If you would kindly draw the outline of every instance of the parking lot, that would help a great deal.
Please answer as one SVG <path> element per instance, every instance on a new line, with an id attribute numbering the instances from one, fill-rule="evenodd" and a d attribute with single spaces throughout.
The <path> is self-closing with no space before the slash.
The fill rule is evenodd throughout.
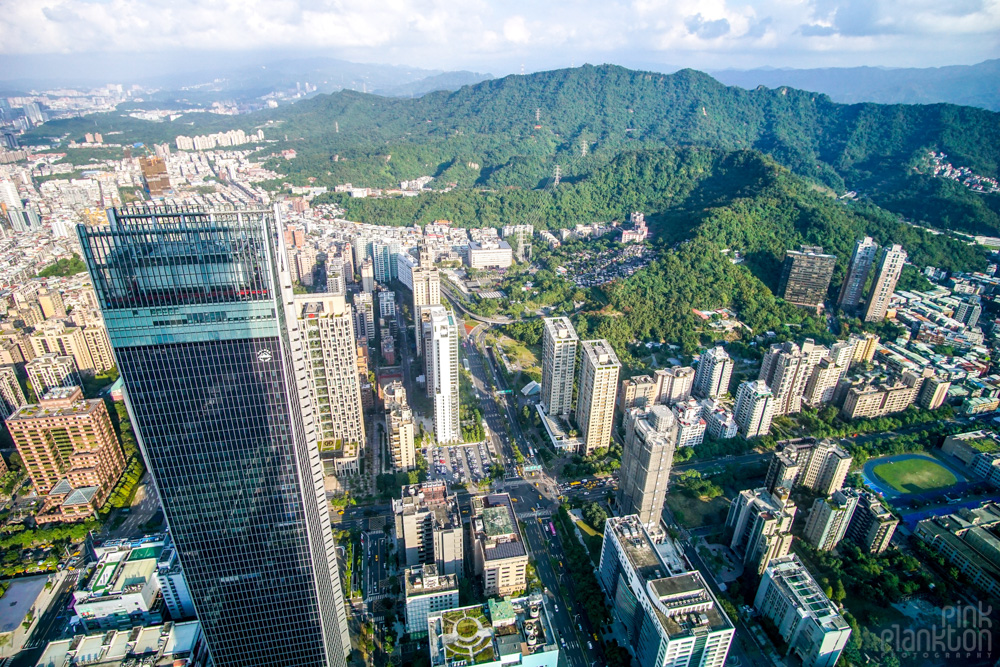
<path id="1" fill-rule="evenodd" d="M 492 455 L 486 443 L 474 443 L 463 445 L 454 445 L 445 447 L 431 446 L 425 449 L 425 455 L 429 462 L 429 474 L 431 479 L 442 479 L 452 483 L 466 483 L 483 481 L 489 474 L 489 468 L 493 461 Z"/>

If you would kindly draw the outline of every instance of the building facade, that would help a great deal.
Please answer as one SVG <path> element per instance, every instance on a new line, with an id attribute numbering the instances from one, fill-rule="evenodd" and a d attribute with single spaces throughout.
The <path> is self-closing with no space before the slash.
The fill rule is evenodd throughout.
<path id="1" fill-rule="evenodd" d="M 728 394 L 731 376 L 734 366 L 734 362 L 722 346 L 718 346 L 708 350 L 701 355 L 694 381 L 693 393 L 702 398 L 716 398 Z"/>
<path id="2" fill-rule="evenodd" d="M 799 251 L 788 250 L 782 267 L 778 293 L 787 301 L 794 304 L 818 310 L 823 305 L 836 263 L 836 255 L 823 254 L 823 248 L 818 246 L 802 246 Z"/>
<path id="3" fill-rule="evenodd" d="M 734 418 L 742 435 L 747 439 L 767 435 L 770 431 L 771 422 L 774 412 L 774 395 L 763 380 L 745 381 L 739 385 L 734 408 Z"/>
<path id="4" fill-rule="evenodd" d="M 525 590 L 528 556 L 509 493 L 475 496 L 471 499 L 470 540 L 473 550 L 473 562 L 476 575 L 481 578 L 484 593 L 486 597 L 511 595 Z"/>
<path id="5" fill-rule="evenodd" d="M 789 551 L 792 540 L 791 528 L 796 512 L 796 507 L 789 497 L 787 489 L 781 488 L 772 493 L 763 488 L 741 491 L 731 503 L 726 522 L 726 534 L 731 537 L 729 546 L 742 560 L 746 569 L 761 575 L 771 560 L 786 555 Z"/>
<path id="6" fill-rule="evenodd" d="M 576 354 L 579 339 L 569 319 L 565 317 L 543 319 L 543 349 L 541 395 L 541 403 L 548 415 L 555 417 L 566 417 L 571 413 L 573 402 L 573 386 L 575 375 Z"/>
<path id="7" fill-rule="evenodd" d="M 459 332 L 454 313 L 442 306 L 427 306 L 423 308 L 426 378 L 428 395 L 433 399 L 435 437 L 438 443 L 451 443 L 460 442 L 462 438 L 460 427 L 459 350 Z"/>
<path id="8" fill-rule="evenodd" d="M 435 565 L 439 574 L 462 576 L 464 561 L 464 541 L 462 520 L 456 495 L 449 493 L 446 481 L 429 481 L 422 484 L 403 486 L 400 500 L 393 500 L 397 538 L 402 540 L 401 555 L 406 567 L 425 565 Z"/>
<path id="9" fill-rule="evenodd" d="M 838 298 L 837 306 L 841 309 L 850 313 L 856 310 L 861 301 L 866 281 L 877 254 L 878 246 L 871 237 L 865 237 L 856 242 Z"/>
<path id="10" fill-rule="evenodd" d="M 881 321 L 885 318 L 894 290 L 906 261 L 907 253 L 900 245 L 896 244 L 883 249 L 865 308 L 864 319 L 867 322 Z"/>
<path id="11" fill-rule="evenodd" d="M 656 528 L 659 524 L 669 483 L 670 472 L 677 439 L 677 426 L 675 417 L 669 408 L 660 404 L 646 409 L 634 408 L 627 411 L 624 418 L 625 437 L 617 502 L 620 515 L 637 515 L 644 525 Z"/>
<path id="12" fill-rule="evenodd" d="M 404 472 L 416 468 L 416 447 L 415 443 L 416 427 L 412 411 L 408 404 L 404 386 L 398 380 L 385 387 L 385 424 L 393 470 L 397 472 Z"/>
<path id="13" fill-rule="evenodd" d="M 583 454 L 588 455 L 598 448 L 606 448 L 611 444 L 614 416 L 615 397 L 621 365 L 613 349 L 606 339 L 581 342 L 581 364 L 579 373 L 576 417 L 583 442 Z"/>

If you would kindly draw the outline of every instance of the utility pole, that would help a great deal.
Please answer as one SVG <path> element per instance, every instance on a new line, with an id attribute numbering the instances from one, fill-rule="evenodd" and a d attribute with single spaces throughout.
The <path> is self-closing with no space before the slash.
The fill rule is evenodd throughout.
<path id="1" fill-rule="evenodd" d="M 561 174 L 561 167 L 557 164 L 554 171 L 554 187 L 559 185 Z"/>
<path id="2" fill-rule="evenodd" d="M 586 139 L 581 139 L 581 157 L 585 157 L 587 155 L 588 149 L 588 145 Z"/>
<path id="3" fill-rule="evenodd" d="M 536 108 L 535 113 L 535 117 L 536 123 L 541 121 L 540 120 L 540 108 Z"/>

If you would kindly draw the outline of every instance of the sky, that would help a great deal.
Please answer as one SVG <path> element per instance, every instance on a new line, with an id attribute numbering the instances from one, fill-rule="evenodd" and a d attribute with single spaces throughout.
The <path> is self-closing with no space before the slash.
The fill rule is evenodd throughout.
<path id="1" fill-rule="evenodd" d="M 688 67 L 709 70 L 767 67 L 835 67 L 856 66 L 921 67 L 976 63 L 1000 56 L 1000 0 L 630 0 L 210 0 L 0 0 L 0 69 L 14 74 L 31 69 L 58 69 L 90 54 L 137 67 L 146 61 L 162 63 L 183 53 L 237 60 L 242 54 L 321 55 L 355 61 L 447 70 L 462 69 L 502 74 L 604 62 L 654 69 Z"/>

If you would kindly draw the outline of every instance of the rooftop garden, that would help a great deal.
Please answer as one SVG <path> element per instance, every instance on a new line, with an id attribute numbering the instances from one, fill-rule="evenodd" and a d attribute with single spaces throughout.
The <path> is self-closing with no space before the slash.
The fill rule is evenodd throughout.
<path id="1" fill-rule="evenodd" d="M 496 658 L 493 646 L 493 628 L 480 607 L 471 608 L 449 611 L 442 615 L 444 648 L 445 654 L 449 660 L 464 660 L 472 664 L 480 664 L 490 662 Z"/>

